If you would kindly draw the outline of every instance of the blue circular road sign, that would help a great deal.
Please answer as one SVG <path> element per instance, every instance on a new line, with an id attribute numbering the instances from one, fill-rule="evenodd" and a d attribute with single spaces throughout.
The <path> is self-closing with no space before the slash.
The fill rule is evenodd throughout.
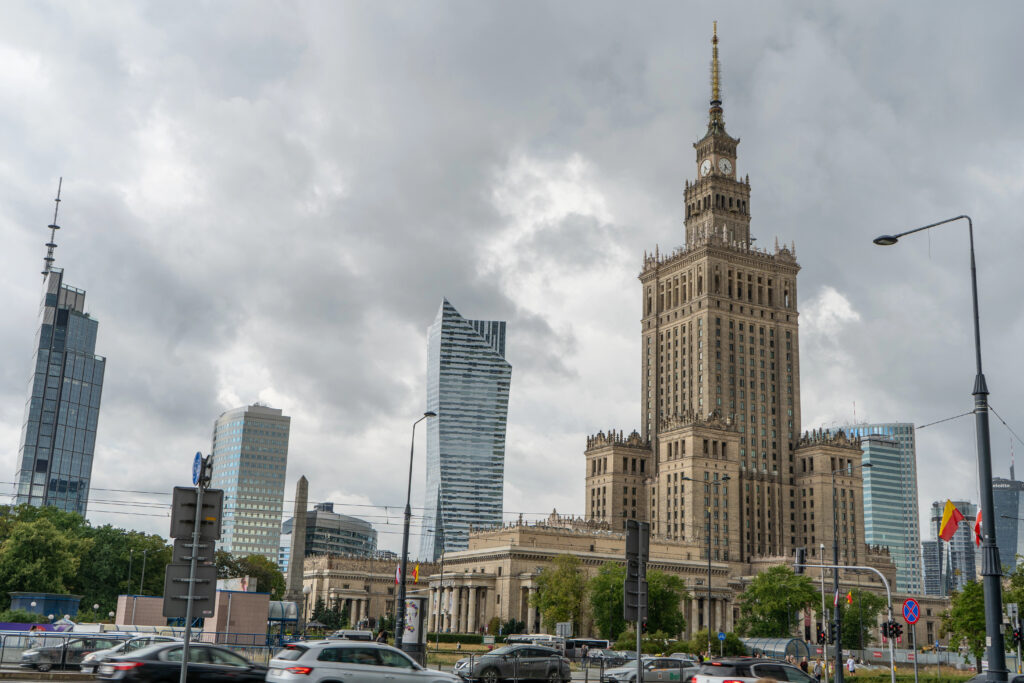
<path id="1" fill-rule="evenodd" d="M 203 464 L 203 458 L 201 452 L 197 452 L 194 459 L 192 469 L 192 477 L 193 485 L 198 486 L 202 476 Z"/>
<path id="2" fill-rule="evenodd" d="M 909 598 L 903 604 L 902 612 L 904 618 L 908 624 L 914 624 L 919 620 L 920 608 L 916 600 Z"/>
<path id="3" fill-rule="evenodd" d="M 718 634 L 718 638 L 720 641 L 724 641 L 726 638 L 726 636 L 724 632 L 719 632 Z"/>

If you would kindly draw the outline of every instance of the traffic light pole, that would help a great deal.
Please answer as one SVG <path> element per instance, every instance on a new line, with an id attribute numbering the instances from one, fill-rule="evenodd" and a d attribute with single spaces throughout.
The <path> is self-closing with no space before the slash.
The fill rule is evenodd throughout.
<path id="1" fill-rule="evenodd" d="M 182 664 L 178 683 L 186 683 L 189 658 L 193 609 L 193 604 L 201 531 L 201 522 L 203 498 L 205 480 L 201 477 L 197 487 L 196 509 L 193 536 L 193 543 L 191 551 L 189 583 L 186 609 L 184 639 L 182 651 Z"/>
<path id="2" fill-rule="evenodd" d="M 858 566 L 819 564 L 801 564 L 797 565 L 805 568 L 860 570 L 870 571 L 876 574 L 882 581 L 887 595 L 887 605 L 888 623 L 893 623 L 893 617 L 891 591 L 888 581 L 884 575 L 874 567 L 864 566 Z M 890 664 L 890 671 L 891 683 L 896 683 L 894 664 L 894 653 L 893 638 L 888 638 L 889 642 Z M 837 628 L 836 641 L 836 651 L 841 652 L 841 645 Z M 837 670 L 835 674 L 835 681 L 841 681 L 841 671 Z M 837 669 L 842 667 L 841 657 L 837 655 Z M 834 607 L 838 613 L 838 603 Z"/>

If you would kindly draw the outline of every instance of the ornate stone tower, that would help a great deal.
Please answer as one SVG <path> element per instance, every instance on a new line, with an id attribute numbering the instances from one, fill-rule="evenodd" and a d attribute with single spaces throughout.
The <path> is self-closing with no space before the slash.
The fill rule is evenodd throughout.
<path id="1" fill-rule="evenodd" d="M 653 534 L 706 547 L 709 535 L 712 558 L 735 561 L 757 556 L 788 554 L 798 541 L 794 487 L 794 451 L 800 434 L 799 367 L 796 277 L 799 270 L 794 249 L 777 246 L 771 251 L 754 247 L 750 233 L 749 180 L 737 176 L 737 139 L 726 133 L 721 97 L 717 31 L 714 32 L 711 70 L 712 95 L 707 132 L 695 145 L 698 180 L 686 183 L 686 245 L 669 254 L 645 254 L 642 268 L 641 437 L 652 445 L 654 471 L 647 498 Z"/>

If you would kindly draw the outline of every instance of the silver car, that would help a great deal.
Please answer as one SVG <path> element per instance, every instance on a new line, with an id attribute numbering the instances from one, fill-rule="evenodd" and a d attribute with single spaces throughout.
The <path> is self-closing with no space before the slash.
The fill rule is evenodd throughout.
<path id="1" fill-rule="evenodd" d="M 111 657 L 131 653 L 154 644 L 181 640 L 181 639 L 169 636 L 146 635 L 134 637 L 111 648 L 95 651 L 88 654 L 82 659 L 80 667 L 82 672 L 91 674 L 95 673 L 99 665 Z"/>
<path id="2" fill-rule="evenodd" d="M 342 640 L 330 640 L 292 643 L 276 654 L 270 662 L 266 677 L 267 683 L 313 683 L 347 681 L 393 683 L 461 683 L 459 678 L 454 675 L 422 667 L 402 651 L 382 643 Z"/>
<path id="3" fill-rule="evenodd" d="M 459 659 L 452 671 L 464 680 L 478 680 L 484 683 L 496 683 L 503 681 L 541 680 L 556 683 L 566 683 L 571 680 L 569 661 L 554 649 L 535 645 L 517 644 L 502 647 L 482 655 Z"/>
<path id="4" fill-rule="evenodd" d="M 646 656 L 642 658 L 643 676 L 643 682 L 648 683 L 662 681 L 678 681 L 685 683 L 698 671 L 698 667 L 678 658 L 666 657 L 652 657 Z M 632 683 L 636 682 L 637 669 L 635 661 L 623 666 L 606 670 L 601 678 L 601 683 Z"/>

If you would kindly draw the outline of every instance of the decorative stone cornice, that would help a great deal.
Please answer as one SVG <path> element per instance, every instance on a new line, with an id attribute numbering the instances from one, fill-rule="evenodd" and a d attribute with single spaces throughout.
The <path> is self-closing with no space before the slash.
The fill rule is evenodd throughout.
<path id="1" fill-rule="evenodd" d="M 611 446 L 615 446 L 650 450 L 650 442 L 644 440 L 640 434 L 635 430 L 626 437 L 624 437 L 624 432 L 620 430 L 617 431 L 613 429 L 607 432 L 601 431 L 587 438 L 587 451 L 594 449 Z"/>
<path id="2" fill-rule="evenodd" d="M 716 409 L 703 416 L 692 410 L 686 410 L 676 415 L 662 420 L 659 426 L 659 433 L 687 427 L 705 428 L 726 431 L 736 432 L 737 428 L 730 418 L 723 417 L 720 410 Z"/>
<path id="3" fill-rule="evenodd" d="M 850 439 L 842 429 L 833 432 L 828 430 L 818 429 L 817 430 L 805 431 L 797 444 L 797 448 L 816 446 L 826 446 L 844 448 L 860 448 L 860 439 L 856 438 Z"/>

